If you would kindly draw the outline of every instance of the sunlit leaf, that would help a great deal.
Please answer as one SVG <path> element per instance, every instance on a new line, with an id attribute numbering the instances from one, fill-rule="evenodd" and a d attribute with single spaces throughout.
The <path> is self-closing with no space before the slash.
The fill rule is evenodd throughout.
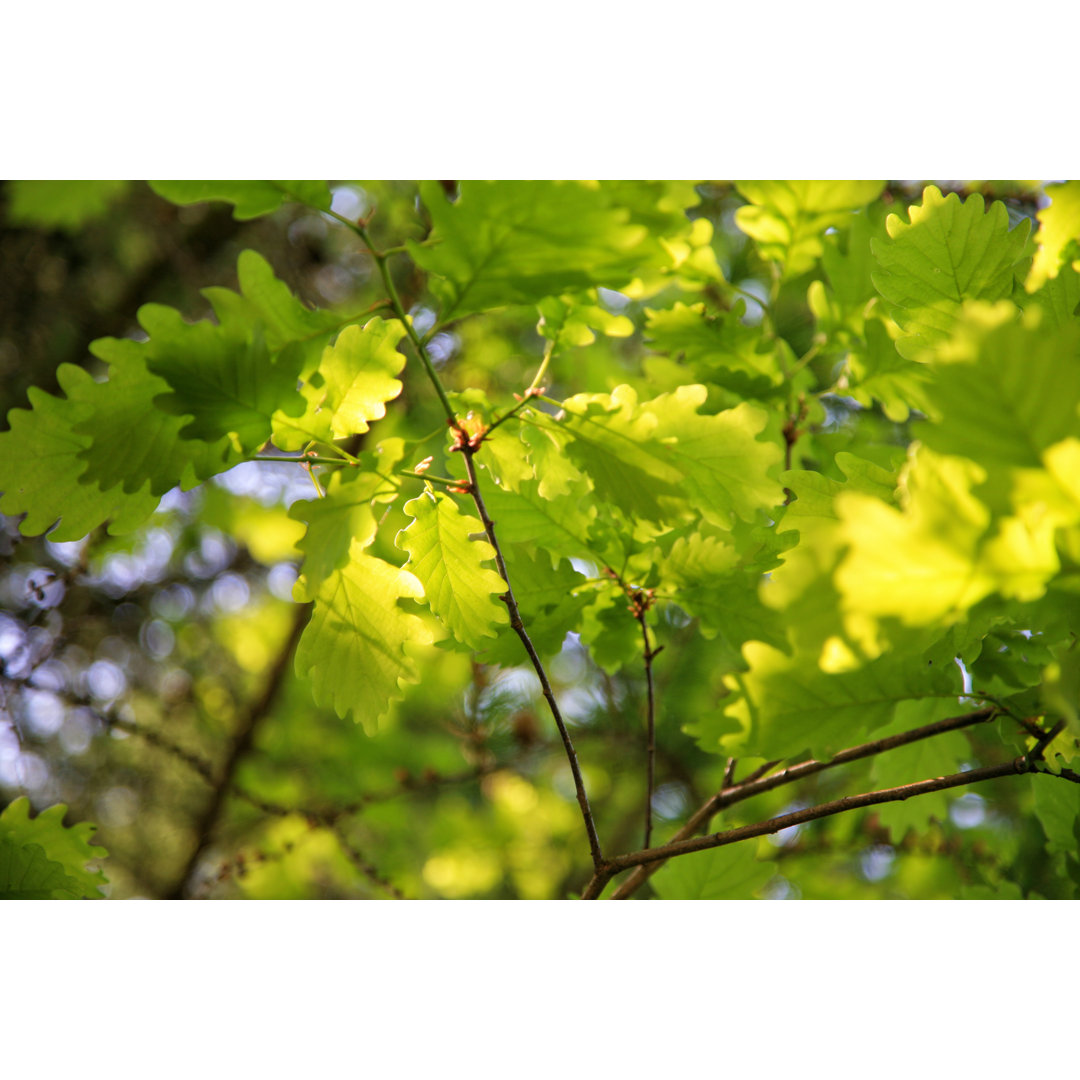
<path id="1" fill-rule="evenodd" d="M 1050 205 L 1039 210 L 1037 216 L 1040 224 L 1035 236 L 1039 249 L 1033 261 L 1026 285 L 1031 292 L 1037 289 L 1049 279 L 1056 277 L 1064 265 L 1071 264 L 1073 269 L 1080 270 L 1080 251 L 1074 246 L 1080 242 L 1080 181 L 1074 180 L 1065 183 L 1047 185 L 1045 193 L 1051 200 Z M 1070 243 L 1074 245 L 1070 256 L 1068 251 Z"/>
<path id="2" fill-rule="evenodd" d="M 879 196 L 885 183 L 876 181 L 812 181 L 739 181 L 736 185 L 738 191 L 751 204 L 736 211 L 736 223 L 741 230 L 756 241 L 763 257 L 780 262 L 786 276 L 795 276 L 811 268 L 823 250 L 823 237 L 827 229 L 841 226 L 850 218 L 851 212 L 864 206 Z"/>
<path id="3" fill-rule="evenodd" d="M 995 301 L 1010 298 L 1027 269 L 1028 223 L 1010 229 L 1006 207 L 997 201 L 984 213 L 984 200 L 977 193 L 962 202 L 954 192 L 944 198 L 936 187 L 926 187 L 921 205 L 910 206 L 908 222 L 893 214 L 887 221 L 889 240 L 873 242 L 872 247 L 880 269 L 872 278 L 879 292 L 891 305 L 893 316 L 906 335 L 897 343 L 901 354 L 914 359 L 952 334 L 964 300 Z"/>
<path id="4" fill-rule="evenodd" d="M 473 649 L 482 647 L 486 638 L 496 636 L 498 626 L 510 623 L 507 608 L 497 597 L 506 592 L 506 584 L 499 574 L 483 565 L 494 560 L 495 550 L 483 537 L 483 526 L 479 519 L 462 514 L 453 499 L 442 493 L 436 494 L 430 489 L 404 505 L 403 511 L 414 520 L 397 536 L 396 545 L 410 554 L 406 568 L 421 581 L 428 604 L 458 641 Z"/>
<path id="5" fill-rule="evenodd" d="M 347 564 L 329 575 L 317 590 L 311 619 L 296 650 L 296 672 L 309 678 L 316 703 L 332 708 L 343 719 L 350 715 L 371 734 L 394 701 L 403 697 L 403 683 L 417 681 L 415 662 L 405 649 L 408 644 L 428 644 L 432 636 L 419 617 L 402 609 L 398 601 L 423 597 L 423 585 L 411 574 L 364 553 L 361 541 L 353 541 Z"/>
<path id="6" fill-rule="evenodd" d="M 432 286 L 440 301 L 443 321 L 504 305 L 534 303 L 548 296 L 599 285 L 617 289 L 628 282 L 647 253 L 645 227 L 628 223 L 629 212 L 612 205 L 607 195 L 595 187 L 574 182 L 529 181 L 461 182 L 458 200 L 452 204 L 435 181 L 421 184 L 421 195 L 434 224 L 428 244 L 408 244 L 416 263 L 437 277 Z"/>

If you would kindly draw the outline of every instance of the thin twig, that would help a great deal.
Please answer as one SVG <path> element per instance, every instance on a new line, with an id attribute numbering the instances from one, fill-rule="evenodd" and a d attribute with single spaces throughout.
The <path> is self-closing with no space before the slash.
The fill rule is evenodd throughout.
<path id="1" fill-rule="evenodd" d="M 1021 756 L 1005 763 L 930 779 L 902 786 L 853 795 L 749 825 L 702 837 L 692 837 L 647 850 L 629 853 L 606 860 L 583 892 L 582 899 L 597 899 L 611 877 L 623 870 L 663 861 L 669 858 L 715 848 L 780 831 L 800 824 L 853 810 L 895 801 L 901 801 L 924 794 L 973 784 L 992 779 L 1031 772 L 1031 767 L 1025 757 Z"/>
<path id="2" fill-rule="evenodd" d="M 789 767 L 773 775 L 765 776 L 778 762 L 767 762 L 739 784 L 724 788 L 705 802 L 673 837 L 673 843 L 693 836 L 708 823 L 711 818 L 722 809 L 762 793 L 840 765 L 879 754 L 903 745 L 950 731 L 989 721 L 997 715 L 996 708 L 989 707 L 955 717 L 944 719 L 909 731 L 842 750 L 827 762 L 811 759 Z M 612 899 L 626 899 L 634 893 L 662 864 L 639 867 L 613 894 Z"/>
<path id="3" fill-rule="evenodd" d="M 585 825 L 594 868 L 603 864 L 603 857 L 597 832 L 576 753 L 543 664 L 524 626 L 508 575 L 505 561 L 494 530 L 494 523 L 489 514 L 479 487 L 476 468 L 473 459 L 476 448 L 466 443 L 461 448 L 468 477 L 468 487 L 489 542 L 494 550 L 497 568 L 508 589 L 502 596 L 510 615 L 510 623 L 524 646 L 540 682 L 542 691 L 557 726 L 572 773 L 577 797 Z"/>
<path id="4" fill-rule="evenodd" d="M 646 621 L 646 613 L 644 605 L 635 605 L 635 616 L 641 627 L 644 648 L 643 654 L 647 686 L 647 775 L 645 809 L 644 847 L 648 848 L 651 842 L 652 822 L 652 805 L 654 786 L 655 762 L 655 708 L 652 660 L 656 654 L 652 649 Z"/>

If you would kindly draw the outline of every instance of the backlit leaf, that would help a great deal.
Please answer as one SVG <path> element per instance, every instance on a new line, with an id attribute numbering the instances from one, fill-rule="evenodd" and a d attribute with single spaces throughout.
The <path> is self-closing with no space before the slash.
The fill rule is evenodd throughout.
<path id="1" fill-rule="evenodd" d="M 393 703 L 404 695 L 403 683 L 417 681 L 415 662 L 405 649 L 408 644 L 429 644 L 432 636 L 419 617 L 402 609 L 398 600 L 422 598 L 423 585 L 410 573 L 364 553 L 362 542 L 353 540 L 346 565 L 327 576 L 316 593 L 312 615 L 296 650 L 296 673 L 309 678 L 316 703 L 331 708 L 343 719 L 350 715 L 371 734 Z"/>
<path id="2" fill-rule="evenodd" d="M 905 333 L 897 344 L 902 355 L 913 359 L 951 335 L 965 300 L 995 301 L 1010 298 L 1027 269 L 1028 223 L 1010 229 L 1006 207 L 997 201 L 984 213 L 984 199 L 977 193 L 962 202 L 954 192 L 944 198 L 936 187 L 926 187 L 921 205 L 910 206 L 908 223 L 896 214 L 887 218 L 888 241 L 874 241 L 872 247 L 880 269 L 872 278 L 879 292 L 892 306 L 892 315 Z"/>
<path id="3" fill-rule="evenodd" d="M 483 527 L 479 519 L 462 514 L 451 497 L 429 490 L 404 505 L 404 512 L 414 520 L 397 535 L 396 545 L 410 554 L 407 569 L 421 581 L 428 604 L 458 641 L 473 649 L 482 647 L 486 638 L 495 636 L 498 627 L 509 623 L 506 607 L 498 598 L 507 588 L 499 574 L 483 565 L 494 560 L 496 550 L 482 537 Z"/>
<path id="4" fill-rule="evenodd" d="M 864 206 L 878 196 L 884 188 L 884 183 L 875 181 L 739 181 L 736 185 L 738 191 L 751 204 L 736 211 L 735 221 L 740 229 L 755 240 L 763 257 L 781 263 L 785 276 L 795 276 L 811 268 L 822 253 L 825 230 L 844 225 L 852 211 Z"/>
<path id="5" fill-rule="evenodd" d="M 628 282 L 647 253 L 645 227 L 628 223 L 629 212 L 614 206 L 600 189 L 575 182 L 529 181 L 462 181 L 457 201 L 451 204 L 437 182 L 421 184 L 421 195 L 434 224 L 428 244 L 408 244 L 416 263 L 439 278 L 432 286 L 440 300 L 442 321 L 505 305 L 534 303 L 548 296 L 599 285 L 617 289 Z"/>

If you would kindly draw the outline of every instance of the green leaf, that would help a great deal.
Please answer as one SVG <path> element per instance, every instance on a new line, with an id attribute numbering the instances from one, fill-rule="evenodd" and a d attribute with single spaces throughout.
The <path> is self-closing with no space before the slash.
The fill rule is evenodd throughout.
<path id="1" fill-rule="evenodd" d="M 405 452 L 401 439 L 392 438 L 382 441 L 374 451 L 361 454 L 359 468 L 338 470 L 327 483 L 325 498 L 297 502 L 289 509 L 289 518 L 308 524 L 305 534 L 297 545 L 304 555 L 302 572 L 294 588 L 295 599 L 304 602 L 313 600 L 325 581 L 348 563 L 354 544 L 366 549 L 376 538 L 377 524 L 372 504 L 396 497 L 397 485 L 386 479 Z"/>
<path id="2" fill-rule="evenodd" d="M 192 417 L 180 432 L 181 437 L 211 443 L 227 436 L 239 451 L 254 452 L 270 439 L 272 418 L 278 410 L 292 417 L 302 415 L 306 404 L 296 388 L 300 367 L 300 356 L 285 349 L 273 362 L 263 336 L 257 328 L 252 338 L 239 338 L 229 326 L 215 326 L 206 321 L 188 325 L 176 310 L 158 305 L 146 305 L 139 311 L 139 321 L 157 347 L 147 360 L 149 370 L 164 379 L 173 391 L 156 399 L 160 408 L 173 415 Z"/>
<path id="3" fill-rule="evenodd" d="M 783 500 L 783 489 L 773 475 L 783 456 L 779 446 L 758 439 L 766 427 L 767 413 L 758 406 L 745 402 L 714 415 L 701 415 L 697 412 L 708 394 L 702 386 L 686 386 L 642 404 L 642 409 L 656 416 L 657 422 L 653 435 L 665 448 L 665 455 L 683 474 L 689 497 L 707 520 L 728 527 L 733 523 L 733 513 L 744 521 L 753 522 L 760 512 L 772 513 Z"/>
<path id="4" fill-rule="evenodd" d="M 537 329 L 541 336 L 553 342 L 555 351 L 572 346 L 585 346 L 593 344 L 596 339 L 594 329 L 609 337 L 628 337 L 634 333 L 634 323 L 624 315 L 615 314 L 600 306 L 595 289 L 575 295 L 551 296 L 539 301 L 538 308 L 541 316 Z"/>
<path id="5" fill-rule="evenodd" d="M 753 520 L 758 511 L 775 507 L 784 498 L 780 485 L 767 474 L 781 459 L 780 447 L 756 441 L 755 436 L 764 429 L 767 418 L 763 411 L 747 403 L 710 417 L 696 413 L 708 395 L 703 385 L 685 386 L 639 405 L 636 392 L 624 384 L 609 394 L 581 394 L 562 402 L 567 415 L 559 426 L 573 436 L 566 450 L 593 483 L 598 498 L 619 507 L 632 518 L 656 522 L 677 521 L 689 512 L 688 501 L 710 521 L 730 526 L 734 513 L 745 520 Z"/>
<path id="6" fill-rule="evenodd" d="M 72 231 L 79 230 L 89 222 L 104 215 L 112 204 L 127 192 L 131 181 L 115 180 L 13 180 L 6 183 L 9 199 L 7 217 L 12 225 Z"/>
<path id="7" fill-rule="evenodd" d="M 535 303 L 547 297 L 601 285 L 616 289 L 628 283 L 648 251 L 646 228 L 628 223 L 629 211 L 611 206 L 608 196 L 597 187 L 576 182 L 462 181 L 457 201 L 451 204 L 437 182 L 421 183 L 421 196 L 433 222 L 432 234 L 424 245 L 408 242 L 415 263 L 443 280 L 430 283 L 441 304 L 440 318 L 444 322 L 476 312 L 509 305 Z"/>
<path id="8" fill-rule="evenodd" d="M 271 417 L 278 425 L 308 406 L 296 389 L 296 374 L 314 365 L 329 337 L 349 321 L 350 314 L 309 311 L 293 296 L 260 255 L 245 250 L 237 262 L 242 295 L 219 287 L 204 290 L 220 322 L 187 324 L 177 311 L 157 305 L 144 305 L 138 316 L 151 336 L 145 343 L 107 337 L 91 343 L 91 353 L 110 363 L 110 378 L 95 395 L 95 408 L 84 415 L 75 429 L 92 440 L 80 453 L 87 464 L 85 479 L 108 487 L 122 482 L 125 492 L 137 491 L 149 480 L 151 493 L 160 496 L 178 484 L 186 489 L 236 463 L 238 457 L 230 442 L 230 432 L 240 446 L 254 450 L 269 438 Z M 159 398 L 166 399 L 174 414 L 164 411 Z"/>
<path id="9" fill-rule="evenodd" d="M 8 838 L 0 838 L 0 900 L 54 900 L 79 898 L 79 887 L 77 882 L 66 875 L 62 865 L 48 859 L 43 848 L 36 844 L 18 845 Z"/>
<path id="10" fill-rule="evenodd" d="M 783 476 L 797 498 L 785 510 L 778 527 L 782 535 L 798 532 L 799 542 L 784 551 L 782 565 L 772 572 L 760 595 L 764 604 L 782 613 L 792 642 L 798 648 L 809 652 L 821 649 L 827 639 L 842 631 L 839 597 L 832 576 L 844 549 L 836 498 L 843 492 L 861 492 L 889 502 L 896 485 L 896 476 L 879 466 L 846 452 L 839 452 L 835 458 L 836 466 L 846 478 L 843 483 L 814 472 L 793 470 Z"/>
<path id="11" fill-rule="evenodd" d="M 332 346 L 327 346 L 317 367 L 301 391 L 307 403 L 306 411 L 294 419 L 281 411 L 274 416 L 275 442 L 285 450 L 298 449 L 311 440 L 326 442 L 369 431 L 370 423 L 385 416 L 386 404 L 401 394 L 402 384 L 396 377 L 405 365 L 405 356 L 396 349 L 406 330 L 400 323 L 374 318 L 362 328 L 355 325 L 345 327 Z"/>
<path id="12" fill-rule="evenodd" d="M 574 569 L 568 561 L 559 560 L 553 568 L 550 558 L 538 553 L 534 555 L 518 545 L 505 545 L 500 541 L 510 580 L 522 618 L 534 647 L 542 657 L 553 656 L 561 651 L 567 633 L 579 629 L 582 610 L 594 601 L 595 595 L 590 590 L 577 594 L 576 590 L 586 578 Z M 486 646 L 482 655 L 483 661 L 508 667 L 523 663 L 526 655 L 519 637 L 510 626 L 500 628 L 496 641 Z"/>
<path id="13" fill-rule="evenodd" d="M 871 780 L 874 788 L 884 789 L 957 772 L 962 764 L 971 757 L 971 745 L 962 731 L 950 731 L 892 749 L 873 758 Z M 924 794 L 918 798 L 882 804 L 874 809 L 880 824 L 891 831 L 893 843 L 899 844 L 909 829 L 925 830 L 933 818 L 942 823 L 947 822 L 951 794 L 943 791 Z M 897 709 L 893 722 L 875 733 L 875 738 L 883 738 L 908 731 L 957 714 L 957 706 L 951 701 L 926 700 L 902 703 Z"/>
<path id="14" fill-rule="evenodd" d="M 28 390 L 32 411 L 14 409 L 8 415 L 10 430 L 0 434 L 0 511 L 9 515 L 27 514 L 19 529 L 26 536 L 45 532 L 60 519 L 50 538 L 55 541 L 79 540 L 107 521 L 112 534 L 133 532 L 157 507 L 160 498 L 144 488 L 129 497 L 117 482 L 95 483 L 82 457 L 93 441 L 78 430 L 81 423 L 104 408 L 103 389 L 83 370 L 72 365 L 61 365 L 56 374 L 65 398 L 56 398 L 33 386 Z"/>
<path id="15" fill-rule="evenodd" d="M 927 385 L 932 379 L 925 366 L 901 355 L 882 321 L 876 318 L 868 318 L 864 324 L 865 341 L 853 343 L 847 359 L 848 375 L 846 391 L 861 404 L 870 408 L 875 400 L 880 403 L 884 412 L 889 419 L 899 423 L 906 421 L 913 409 L 927 411 Z"/>
<path id="16" fill-rule="evenodd" d="M 575 557 L 588 558 L 592 553 L 588 530 L 598 514 L 596 507 L 571 496 L 547 498 L 539 493 L 540 481 L 533 480 L 522 484 L 516 492 L 494 487 L 487 490 L 484 496 L 489 513 L 495 523 L 500 544 L 522 544 L 539 546 L 552 555 L 554 559 Z"/>
<path id="17" fill-rule="evenodd" d="M 986 213 L 981 195 L 972 195 L 963 203 L 954 192 L 945 199 L 935 186 L 926 187 L 921 206 L 910 206 L 908 223 L 895 214 L 887 219 L 888 241 L 874 241 L 872 247 L 881 270 L 872 276 L 877 289 L 892 306 L 892 315 L 906 334 L 896 345 L 903 356 L 914 359 L 952 334 L 964 300 L 995 301 L 1010 298 L 1027 269 L 1028 226 L 1026 222 L 1010 230 L 1007 211 L 1002 203 L 996 201 Z"/>
<path id="18" fill-rule="evenodd" d="M 950 625 L 960 619 L 976 602 L 995 592 L 1024 601 L 1037 599 L 1060 566 L 1054 548 L 1054 520 L 1047 518 L 1032 522 L 1009 516 L 993 522 L 989 508 L 972 491 L 986 473 L 963 458 L 938 457 L 922 446 L 905 481 L 905 505 L 901 511 L 868 495 L 851 492 L 837 496 L 837 510 L 849 549 L 835 576 L 848 616 L 897 617 L 907 626 Z"/>
<path id="19" fill-rule="evenodd" d="M 1070 243 L 1080 240 L 1080 181 L 1074 180 L 1065 183 L 1048 185 L 1045 190 L 1052 203 L 1038 212 L 1039 227 L 1035 237 L 1039 249 L 1033 261 L 1026 283 L 1029 292 L 1039 288 L 1049 279 L 1056 277 L 1063 266 L 1070 265 L 1065 254 Z M 1080 270 L 1078 260 L 1072 263 L 1072 269 Z"/>
<path id="20" fill-rule="evenodd" d="M 92 392 L 92 407 L 75 425 L 75 431 L 88 440 L 78 456 L 86 463 L 84 480 L 107 486 L 120 484 L 126 493 L 148 489 L 153 496 L 161 496 L 179 484 L 185 491 L 240 460 L 224 438 L 210 444 L 182 437 L 185 419 L 163 413 L 157 401 L 169 388 L 169 384 L 147 368 L 147 358 L 155 352 L 159 344 L 117 339 L 99 339 L 91 344 L 91 352 L 110 364 L 109 378 Z"/>
<path id="21" fill-rule="evenodd" d="M 1057 275 L 1049 280 L 1037 291 L 1023 301 L 1025 308 L 1038 305 L 1043 311 L 1043 326 L 1057 328 L 1075 324 L 1080 308 L 1080 273 L 1070 265 L 1061 267 Z"/>
<path id="22" fill-rule="evenodd" d="M 887 654 L 855 670 L 823 672 L 814 658 L 797 654 L 789 656 L 766 644 L 750 641 L 742 649 L 750 670 L 745 674 L 724 676 L 734 695 L 725 705 L 722 717 L 707 717 L 685 730 L 697 736 L 705 748 L 715 750 L 715 739 L 726 753 L 782 760 L 808 750 L 816 757 L 827 757 L 847 746 L 857 744 L 893 720 L 898 704 L 930 698 L 947 699 L 954 704 L 962 690 L 960 671 L 953 665 L 926 665 L 907 656 Z"/>
<path id="23" fill-rule="evenodd" d="M 498 627 L 510 623 L 506 607 L 497 597 L 506 592 L 506 584 L 498 573 L 482 566 L 495 558 L 495 550 L 483 537 L 483 525 L 479 519 L 462 514 L 453 499 L 442 493 L 435 494 L 429 487 L 423 494 L 404 505 L 404 512 L 414 520 L 398 534 L 395 544 L 411 556 L 406 566 L 422 583 L 428 604 L 457 640 L 472 649 L 483 648 L 486 638 L 496 636 Z"/>
<path id="24" fill-rule="evenodd" d="M 1046 836 L 1048 851 L 1052 854 L 1063 852 L 1075 856 L 1080 842 L 1080 785 L 1052 776 L 1036 774 L 1029 777 L 1034 799 L 1034 810 Z"/>
<path id="25" fill-rule="evenodd" d="M 646 329 L 651 347 L 685 363 L 696 378 L 704 378 L 748 396 L 767 397 L 770 389 L 781 384 L 783 377 L 775 347 L 764 340 L 759 328 L 743 325 L 741 320 L 746 308 L 745 301 L 738 300 L 730 311 L 721 316 L 707 315 L 703 304 L 688 306 L 680 302 L 665 310 L 646 310 Z"/>
<path id="26" fill-rule="evenodd" d="M 933 359 L 934 380 L 926 387 L 926 400 L 936 423 L 918 426 L 918 434 L 927 445 L 942 453 L 962 455 L 987 467 L 1040 467 L 1042 451 L 1067 437 L 1080 435 L 1080 324 L 1043 328 L 1040 309 L 1030 309 L 1020 318 L 1012 303 L 1002 302 L 995 305 L 966 304 L 959 313 L 952 336 L 939 344 Z"/>
<path id="27" fill-rule="evenodd" d="M 405 651 L 408 644 L 429 644 L 433 636 L 420 618 L 402 609 L 398 601 L 423 597 L 423 586 L 412 574 L 365 554 L 361 542 L 353 540 L 347 564 L 329 575 L 316 592 L 312 616 L 297 649 L 295 664 L 297 673 L 310 679 L 314 698 L 320 706 L 332 707 L 342 720 L 351 714 L 372 735 L 394 701 L 403 697 L 402 683 L 417 681 L 414 659 Z M 296 599 L 304 599 L 301 590 Z"/>
<path id="28" fill-rule="evenodd" d="M 780 262 L 786 277 L 792 277 L 811 269 L 823 250 L 823 237 L 827 229 L 841 227 L 850 220 L 851 212 L 876 199 L 884 188 L 884 182 L 869 181 L 738 181 L 736 189 L 751 204 L 736 211 L 735 222 L 742 231 L 755 240 L 763 258 Z"/>
<path id="29" fill-rule="evenodd" d="M 679 856 L 670 860 L 650 878 L 650 884 L 660 898 L 666 900 L 730 900 L 755 898 L 776 872 L 775 864 L 757 861 L 753 842 L 743 842 Z"/>
<path id="30" fill-rule="evenodd" d="M 106 849 L 89 843 L 97 826 L 83 822 L 67 828 L 62 823 L 68 808 L 63 803 L 51 806 L 34 817 L 30 818 L 30 802 L 25 796 L 21 796 L 8 805 L 0 815 L 0 841 L 9 841 L 16 846 L 39 845 L 50 862 L 59 864 L 63 874 L 74 882 L 77 897 L 88 899 L 100 899 L 107 879 L 102 871 L 89 869 L 86 863 L 107 857 Z"/>
<path id="31" fill-rule="evenodd" d="M 208 201 L 222 201 L 234 204 L 233 216 L 237 220 L 248 220 L 277 210 L 285 201 L 298 201 L 318 210 L 329 210 L 331 203 L 330 191 L 325 181 L 269 181 L 251 180 L 229 181 L 199 180 L 155 180 L 149 182 L 152 189 L 160 196 L 178 205 L 186 205 Z"/>

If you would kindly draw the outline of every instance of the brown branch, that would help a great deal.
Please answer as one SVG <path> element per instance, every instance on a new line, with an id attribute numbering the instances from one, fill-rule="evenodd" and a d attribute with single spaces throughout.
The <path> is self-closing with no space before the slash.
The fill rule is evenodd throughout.
<path id="1" fill-rule="evenodd" d="M 644 847 L 648 848 L 651 842 L 652 824 L 652 802 L 653 798 L 656 750 L 655 743 L 655 700 L 652 661 L 658 650 L 652 650 L 646 620 L 646 605 L 642 602 L 635 602 L 635 616 L 641 627 L 644 648 L 643 655 L 647 686 L 647 775 L 645 809 Z"/>
<path id="2" fill-rule="evenodd" d="M 812 759 L 790 767 L 770 776 L 763 775 L 778 762 L 766 763 L 743 781 L 733 786 L 726 786 L 702 805 L 673 837 L 673 843 L 693 836 L 720 810 L 754 796 L 843 764 L 882 753 L 900 746 L 950 731 L 989 721 L 998 714 L 996 708 L 988 707 L 966 714 L 941 720 L 909 731 L 842 750 L 826 763 Z M 613 894 L 612 899 L 627 899 L 663 864 L 641 865 Z"/>
<path id="3" fill-rule="evenodd" d="M 508 575 L 506 565 L 494 529 L 494 524 L 488 512 L 479 485 L 473 458 L 477 448 L 465 442 L 460 446 L 468 477 L 468 492 L 472 497 L 489 542 L 494 550 L 498 571 L 508 589 L 501 597 L 508 608 L 511 626 L 523 644 L 541 684 L 542 691 L 556 724 L 573 776 L 577 798 L 583 818 L 594 868 L 599 868 L 604 862 L 600 844 L 575 749 L 542 662 L 524 626 Z"/>
<path id="4" fill-rule="evenodd" d="M 719 833 L 677 841 L 652 849 L 629 853 L 606 860 L 583 893 L 582 899 L 596 899 L 611 877 L 623 870 L 663 861 L 672 857 L 707 850 L 774 833 L 800 824 L 853 810 L 895 801 L 901 801 L 924 794 L 977 783 L 987 780 L 1034 771 L 1026 758 L 1022 756 L 1005 763 L 934 778 L 898 787 L 853 795 L 749 825 L 735 828 Z"/>
<path id="5" fill-rule="evenodd" d="M 274 662 L 262 692 L 249 708 L 243 719 L 220 777 L 213 789 L 211 798 L 198 820 L 196 827 L 196 843 L 168 895 L 167 899 L 182 899 L 188 890 L 200 857 L 209 845 L 212 834 L 220 816 L 239 765 L 251 748 L 257 728 L 269 713 L 283 684 L 296 646 L 310 614 L 310 605 L 302 605 L 297 608 L 289 634 Z"/>

